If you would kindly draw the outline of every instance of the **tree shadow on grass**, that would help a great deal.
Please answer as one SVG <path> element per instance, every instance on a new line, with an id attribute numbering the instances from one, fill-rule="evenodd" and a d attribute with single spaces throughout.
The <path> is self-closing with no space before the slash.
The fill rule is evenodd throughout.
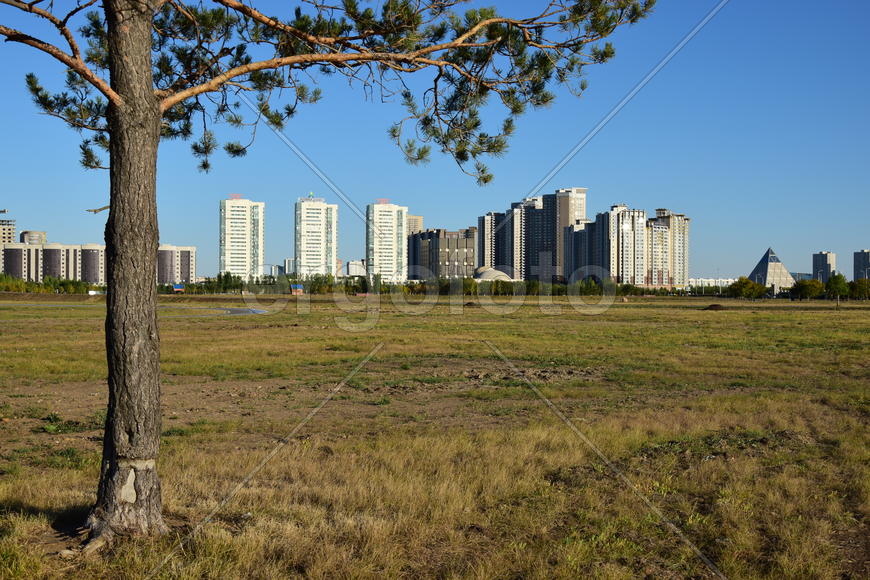
<path id="1" fill-rule="evenodd" d="M 82 537 L 87 531 L 84 525 L 91 508 L 91 504 L 76 504 L 58 509 L 47 509 L 38 507 L 16 500 L 0 501 L 0 520 L 10 515 L 16 515 L 34 518 L 39 517 L 45 517 L 49 522 L 55 541 L 62 542 Z"/>

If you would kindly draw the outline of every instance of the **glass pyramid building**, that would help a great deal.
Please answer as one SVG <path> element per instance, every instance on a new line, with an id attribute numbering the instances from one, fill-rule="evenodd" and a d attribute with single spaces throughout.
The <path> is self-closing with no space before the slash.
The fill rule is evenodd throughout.
<path id="1" fill-rule="evenodd" d="M 791 274 L 772 249 L 768 249 L 757 264 L 748 277 L 751 281 L 773 288 L 774 294 L 784 289 L 791 288 L 795 282 Z"/>

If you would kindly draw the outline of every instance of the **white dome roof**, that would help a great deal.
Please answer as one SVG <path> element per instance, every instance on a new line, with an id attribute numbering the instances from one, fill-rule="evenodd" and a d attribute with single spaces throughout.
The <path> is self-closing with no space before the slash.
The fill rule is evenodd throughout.
<path id="1" fill-rule="evenodd" d="M 511 281 L 511 279 L 508 275 L 501 271 L 488 266 L 483 266 L 475 270 L 474 278 L 480 281 L 494 281 L 496 280 Z"/>

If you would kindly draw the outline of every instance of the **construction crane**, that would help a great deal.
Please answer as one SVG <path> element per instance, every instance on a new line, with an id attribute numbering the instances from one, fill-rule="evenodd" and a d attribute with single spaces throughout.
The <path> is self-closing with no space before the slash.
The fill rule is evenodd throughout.
<path id="1" fill-rule="evenodd" d="M 95 214 L 99 213 L 110 208 L 110 207 L 111 206 L 107 205 L 102 207 L 93 209 L 88 209 L 85 211 Z"/>

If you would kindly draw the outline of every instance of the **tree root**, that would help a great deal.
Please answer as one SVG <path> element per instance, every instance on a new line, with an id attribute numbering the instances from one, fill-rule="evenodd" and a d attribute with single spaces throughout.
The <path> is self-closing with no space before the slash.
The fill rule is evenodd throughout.
<path id="1" fill-rule="evenodd" d="M 107 529 L 103 529 L 105 530 L 93 535 L 86 540 L 82 546 L 80 553 L 80 557 L 87 558 L 95 556 L 110 544 L 114 538 L 114 533 Z"/>
<path id="2" fill-rule="evenodd" d="M 131 536 L 161 535 L 169 533 L 169 529 L 160 517 L 156 522 L 151 521 L 150 530 L 146 533 L 128 530 L 123 533 L 116 533 L 105 519 L 105 513 L 95 508 L 88 518 L 86 525 L 91 531 L 88 537 L 78 548 L 63 550 L 58 554 L 62 559 L 92 558 L 105 550 L 120 536 Z"/>

